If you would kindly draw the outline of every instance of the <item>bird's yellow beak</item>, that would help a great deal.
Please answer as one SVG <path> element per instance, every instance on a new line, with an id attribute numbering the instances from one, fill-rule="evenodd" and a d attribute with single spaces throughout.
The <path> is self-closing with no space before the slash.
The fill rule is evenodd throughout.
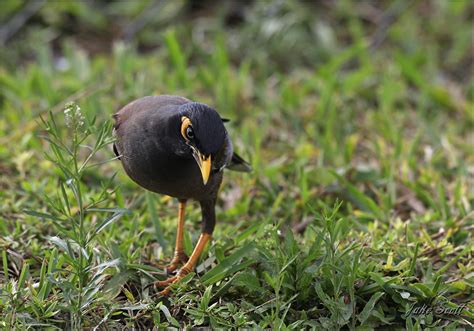
<path id="1" fill-rule="evenodd" d="M 208 181 L 210 175 L 211 169 L 211 155 L 207 156 L 207 157 L 200 153 L 197 149 L 193 149 L 193 156 L 199 167 L 200 168 L 203 181 L 203 184 L 206 185 Z"/>

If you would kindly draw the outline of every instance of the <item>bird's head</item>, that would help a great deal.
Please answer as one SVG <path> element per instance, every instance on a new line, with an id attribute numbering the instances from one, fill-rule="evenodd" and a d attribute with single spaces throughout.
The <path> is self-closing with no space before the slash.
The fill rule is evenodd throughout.
<path id="1" fill-rule="evenodd" d="M 224 144 L 227 133 L 221 118 L 217 112 L 207 105 L 195 102 L 191 102 L 181 106 L 179 114 L 180 118 L 180 138 L 186 146 L 185 151 L 192 156 L 198 165 L 200 169 L 204 185 L 206 185 L 210 175 L 212 167 L 212 162 Z"/>

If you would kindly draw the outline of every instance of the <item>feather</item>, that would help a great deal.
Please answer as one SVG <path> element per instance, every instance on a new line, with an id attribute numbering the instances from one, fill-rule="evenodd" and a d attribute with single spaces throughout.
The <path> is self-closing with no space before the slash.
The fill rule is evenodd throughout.
<path id="1" fill-rule="evenodd" d="M 241 172 L 251 172 L 252 168 L 250 164 L 237 154 L 233 152 L 232 158 L 230 163 L 226 168 L 230 170 Z"/>
<path id="2" fill-rule="evenodd" d="M 120 155 L 118 151 L 115 142 L 113 145 L 113 149 L 114 153 L 117 157 L 118 159 L 122 159 L 120 157 Z"/>

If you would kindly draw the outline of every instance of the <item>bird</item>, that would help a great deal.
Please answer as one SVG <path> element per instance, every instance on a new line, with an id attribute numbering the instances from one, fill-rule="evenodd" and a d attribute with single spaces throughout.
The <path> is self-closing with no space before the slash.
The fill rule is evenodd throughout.
<path id="1" fill-rule="evenodd" d="M 137 184 L 147 190 L 176 198 L 179 203 L 177 228 L 174 255 L 166 268 L 168 275 L 175 271 L 174 275 L 163 281 L 154 282 L 155 287 L 164 288 L 159 294 L 168 295 L 172 285 L 194 270 L 197 262 L 207 243 L 211 241 L 216 221 L 215 207 L 219 189 L 222 183 L 224 169 L 246 172 L 252 171 L 250 164 L 234 152 L 233 145 L 224 124 L 230 120 L 221 117 L 215 109 L 206 104 L 193 101 L 180 96 L 170 95 L 145 96 L 129 103 L 112 116 L 114 120 L 113 130 L 115 138 L 112 149 L 120 161 L 127 175 Z M 184 252 L 183 239 L 186 203 L 191 200 L 196 201 L 200 204 L 202 218 L 200 235 L 192 253 L 189 258 Z"/>

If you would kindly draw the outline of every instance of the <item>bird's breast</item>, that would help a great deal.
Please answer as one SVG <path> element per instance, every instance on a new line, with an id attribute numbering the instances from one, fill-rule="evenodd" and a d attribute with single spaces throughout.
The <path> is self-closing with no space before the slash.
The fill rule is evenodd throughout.
<path id="1" fill-rule="evenodd" d="M 183 158 L 176 155 L 161 150 L 155 146 L 129 146 L 123 151 L 122 163 L 125 170 L 131 179 L 141 186 L 151 191 L 158 193 L 167 195 L 181 199 L 192 199 L 201 200 L 201 199 L 214 196 L 217 192 L 216 188 L 222 179 L 222 174 L 212 174 L 206 186 L 203 183 L 201 173 L 197 164 L 193 158 Z"/>

